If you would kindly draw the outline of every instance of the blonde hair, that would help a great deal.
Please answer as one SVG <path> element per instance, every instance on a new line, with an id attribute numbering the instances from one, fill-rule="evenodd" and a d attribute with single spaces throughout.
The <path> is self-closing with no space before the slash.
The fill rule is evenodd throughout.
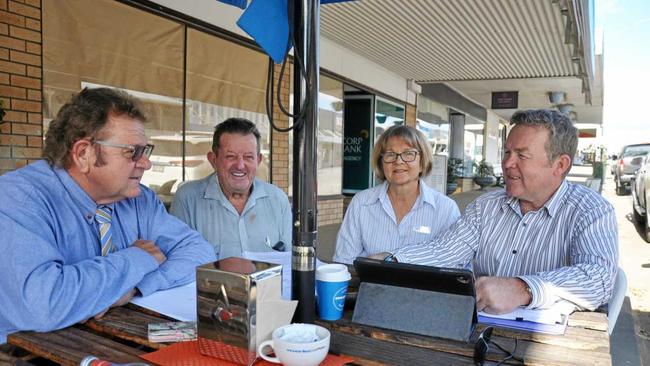
<path id="1" fill-rule="evenodd" d="M 404 125 L 396 125 L 391 127 L 381 134 L 375 145 L 373 150 L 371 163 L 376 177 L 380 182 L 386 180 L 381 159 L 382 155 L 385 151 L 386 145 L 389 139 L 395 137 L 399 137 L 405 140 L 408 144 L 417 149 L 420 156 L 420 165 L 421 171 L 419 175 L 420 177 L 428 175 L 432 168 L 432 151 L 426 138 L 420 131 L 412 127 Z"/>

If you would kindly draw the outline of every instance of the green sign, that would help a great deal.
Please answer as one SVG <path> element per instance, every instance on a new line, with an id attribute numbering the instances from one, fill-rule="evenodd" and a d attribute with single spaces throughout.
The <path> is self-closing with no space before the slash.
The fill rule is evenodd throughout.
<path id="1" fill-rule="evenodd" d="M 343 162 L 343 175 L 342 194 L 353 194 L 368 188 L 371 186 L 372 176 L 372 171 L 370 162 L 372 149 L 373 106 L 373 97 L 369 95 L 345 96 L 344 115 Z"/>

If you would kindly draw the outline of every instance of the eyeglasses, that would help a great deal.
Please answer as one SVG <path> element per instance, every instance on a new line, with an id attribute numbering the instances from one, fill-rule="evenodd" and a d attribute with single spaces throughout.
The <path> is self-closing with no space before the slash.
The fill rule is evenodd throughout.
<path id="1" fill-rule="evenodd" d="M 151 144 L 141 145 L 135 145 L 119 144 L 101 140 L 94 140 L 91 142 L 101 145 L 111 147 L 121 148 L 127 150 L 125 152 L 131 155 L 130 158 L 133 162 L 139 161 L 144 154 L 148 158 L 150 157 L 155 146 Z"/>
<path id="2" fill-rule="evenodd" d="M 475 365 L 483 366 L 486 359 L 486 357 L 490 349 L 490 345 L 493 345 L 502 352 L 506 354 L 507 356 L 498 362 L 495 366 L 503 365 L 507 361 L 512 359 L 521 363 L 524 364 L 523 359 L 515 356 L 518 343 L 518 341 L 515 337 L 515 346 L 512 352 L 508 351 L 503 347 L 491 340 L 491 336 L 493 331 L 493 327 L 486 327 L 479 335 L 474 347 L 474 361 Z"/>
<path id="3" fill-rule="evenodd" d="M 389 152 L 383 153 L 381 156 L 383 162 L 388 163 L 392 163 L 396 161 L 399 156 L 403 162 L 411 162 L 415 160 L 419 152 L 414 150 L 408 150 L 401 153 Z"/>

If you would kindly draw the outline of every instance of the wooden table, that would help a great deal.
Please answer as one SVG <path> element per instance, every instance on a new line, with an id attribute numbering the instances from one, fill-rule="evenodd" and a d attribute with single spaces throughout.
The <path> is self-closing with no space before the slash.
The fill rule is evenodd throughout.
<path id="1" fill-rule="evenodd" d="M 138 355 L 162 348 L 166 344 L 150 343 L 147 338 L 147 323 L 166 322 L 166 318 L 135 306 L 130 306 L 111 309 L 101 321 L 90 320 L 86 323 L 49 333 L 21 332 L 9 336 L 8 343 L 24 349 L 33 354 L 63 365 L 78 365 L 82 358 L 90 354 L 118 363 L 143 362 Z M 350 322 L 351 311 L 347 310 L 343 319 L 335 322 L 318 321 L 332 331 L 331 352 L 348 355 L 358 360 L 354 364 L 365 365 L 397 364 L 410 365 L 473 365 L 473 343 L 468 343 L 434 338 L 358 325 Z M 580 312 L 571 315 L 566 334 L 562 336 L 531 333 L 495 328 L 492 339 L 508 349 L 514 348 L 514 338 L 519 339 L 516 355 L 524 359 L 527 365 L 611 365 L 606 315 L 601 313 Z M 487 359 L 497 361 L 505 357 L 501 352 L 491 350 Z M 484 326 L 479 325 L 477 331 L 483 330 Z"/>
<path id="2" fill-rule="evenodd" d="M 333 335 L 330 349 L 334 352 L 388 364 L 419 365 L 473 365 L 473 343 L 477 335 L 485 326 L 479 324 L 471 342 L 461 342 L 369 327 L 351 323 L 351 314 L 346 311 L 346 317 L 336 322 L 318 322 L 330 329 Z M 518 343 L 515 355 L 524 360 L 526 365 L 611 365 L 607 319 L 604 313 L 578 312 L 571 315 L 565 335 L 551 335 L 495 328 L 491 339 L 510 351 L 514 348 L 516 338 Z M 498 362 L 506 356 L 492 346 L 487 360 Z M 486 365 L 495 363 L 486 361 Z"/>

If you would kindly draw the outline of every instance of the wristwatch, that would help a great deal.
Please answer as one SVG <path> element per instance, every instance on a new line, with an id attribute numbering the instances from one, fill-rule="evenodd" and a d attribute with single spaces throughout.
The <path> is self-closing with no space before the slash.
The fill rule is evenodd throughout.
<path id="1" fill-rule="evenodd" d="M 383 260 L 383 261 L 392 262 L 397 262 L 397 260 L 393 253 L 389 253 Z"/>

